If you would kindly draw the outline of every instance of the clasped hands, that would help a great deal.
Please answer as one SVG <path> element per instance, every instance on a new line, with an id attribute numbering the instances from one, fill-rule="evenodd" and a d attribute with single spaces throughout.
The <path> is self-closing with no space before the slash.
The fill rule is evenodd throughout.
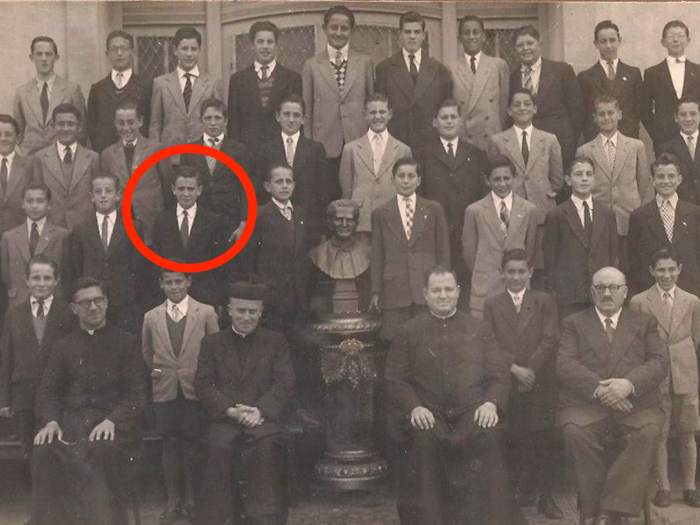
<path id="1" fill-rule="evenodd" d="M 536 383 L 536 374 L 531 368 L 520 366 L 513 363 L 510 368 L 511 373 L 515 376 L 518 381 L 518 385 L 517 386 L 518 392 L 531 392 Z"/>
<path id="2" fill-rule="evenodd" d="M 486 402 L 477 408 L 474 414 L 474 419 L 481 428 L 491 428 L 496 426 L 498 422 L 497 406 L 491 402 Z M 432 412 L 428 409 L 419 405 L 411 411 L 410 418 L 410 422 L 413 428 L 424 430 L 432 429 L 435 424 L 435 418 Z"/>
<path id="3" fill-rule="evenodd" d="M 633 385 L 629 380 L 622 378 L 611 378 L 599 382 L 599 384 L 594 392 L 594 398 L 601 402 L 605 406 L 614 410 L 626 413 L 630 413 L 634 405 L 627 399 L 633 390 Z"/>
<path id="4" fill-rule="evenodd" d="M 226 414 L 231 418 L 235 420 L 246 428 L 251 428 L 259 426 L 265 421 L 258 408 L 240 404 L 236 404 L 234 407 L 230 407 L 226 410 Z"/>
<path id="5" fill-rule="evenodd" d="M 58 421 L 51 421 L 44 426 L 36 435 L 34 441 L 34 445 L 42 445 L 46 443 L 52 443 L 55 437 L 60 443 L 69 444 L 63 440 L 63 433 Z M 113 441 L 115 436 L 115 424 L 108 419 L 106 419 L 94 427 L 89 436 L 89 442 L 102 440 L 105 441 Z"/>

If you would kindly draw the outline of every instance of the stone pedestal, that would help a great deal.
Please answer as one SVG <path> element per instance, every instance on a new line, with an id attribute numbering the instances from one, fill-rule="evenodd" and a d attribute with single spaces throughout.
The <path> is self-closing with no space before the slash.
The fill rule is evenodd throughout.
<path id="1" fill-rule="evenodd" d="M 376 452 L 374 442 L 374 383 L 377 378 L 375 363 L 375 342 L 380 323 L 371 315 L 359 312 L 359 299 L 354 279 L 334 280 L 329 312 L 319 316 L 319 320 L 311 326 L 321 354 L 321 372 L 327 390 L 326 403 L 326 450 L 323 458 L 315 465 L 315 479 L 319 484 L 345 490 L 369 489 L 387 475 L 387 464 Z"/>

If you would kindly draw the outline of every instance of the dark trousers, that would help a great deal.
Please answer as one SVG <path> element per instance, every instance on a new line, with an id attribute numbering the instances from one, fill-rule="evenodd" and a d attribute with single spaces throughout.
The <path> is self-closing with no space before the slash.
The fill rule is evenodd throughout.
<path id="1" fill-rule="evenodd" d="M 33 450 L 33 441 L 36 433 L 35 424 L 35 414 L 33 410 L 24 410 L 15 413 L 13 417 L 15 426 L 22 446 L 22 450 L 24 457 L 31 457 Z"/>
<path id="2" fill-rule="evenodd" d="M 508 467 L 513 486 L 519 488 L 522 494 L 531 494 L 535 493 L 551 495 L 553 489 L 560 478 L 557 474 L 560 467 L 558 463 L 559 456 L 554 452 L 556 446 L 554 429 L 515 435 L 515 432 L 509 433 L 507 441 L 508 445 Z"/>
<path id="3" fill-rule="evenodd" d="M 398 512 L 402 525 L 508 525 L 512 524 L 507 471 L 503 460 L 499 435 L 501 430 L 483 429 L 473 422 L 473 411 L 463 416 L 453 425 L 438 419 L 433 430 L 410 430 L 410 437 L 397 464 Z"/>
<path id="4" fill-rule="evenodd" d="M 207 454 L 204 466 L 202 483 L 197 498 L 198 525 L 221 525 L 225 523 L 252 525 L 283 525 L 287 519 L 283 444 L 279 434 L 257 437 L 246 435 L 236 423 L 211 423 L 207 439 Z M 241 520 L 241 509 L 245 517 L 246 522 Z"/>
<path id="5" fill-rule="evenodd" d="M 341 157 L 327 158 L 328 180 L 328 201 L 331 202 L 341 198 L 342 192 L 339 180 L 339 172 Z"/>
<path id="6" fill-rule="evenodd" d="M 115 441 L 93 441 L 82 440 L 73 444 L 64 444 L 54 439 L 53 443 L 34 447 L 32 462 L 33 491 L 32 496 L 32 525 L 128 525 L 127 505 L 128 499 L 128 476 L 127 467 L 130 455 Z"/>
<path id="7" fill-rule="evenodd" d="M 570 423 L 563 426 L 563 432 L 568 465 L 571 465 L 578 489 L 578 495 L 582 513 L 586 518 L 594 517 L 603 511 L 619 513 L 630 516 L 636 516 L 641 512 L 654 454 L 658 446 L 662 426 L 652 423 L 636 428 L 620 424 L 611 417 L 583 427 Z M 612 440 L 616 443 L 613 459 L 607 443 Z"/>

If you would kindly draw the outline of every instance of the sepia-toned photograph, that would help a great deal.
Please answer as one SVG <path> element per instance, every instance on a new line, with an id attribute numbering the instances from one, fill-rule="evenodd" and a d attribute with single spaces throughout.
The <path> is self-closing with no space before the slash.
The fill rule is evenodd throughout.
<path id="1" fill-rule="evenodd" d="M 700 432 L 700 35 L 700 2 L 575 2 L 144 0 L 0 0 L 0 480 L 0 525 L 700 525 L 697 439 Z"/>

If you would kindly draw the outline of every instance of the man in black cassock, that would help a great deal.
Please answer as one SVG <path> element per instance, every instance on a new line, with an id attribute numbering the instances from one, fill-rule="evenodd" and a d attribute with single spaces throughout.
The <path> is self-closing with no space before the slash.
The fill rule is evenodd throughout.
<path id="1" fill-rule="evenodd" d="M 78 317 L 79 328 L 53 344 L 48 363 L 36 397 L 36 416 L 40 430 L 35 437 L 32 467 L 33 481 L 33 525 L 128 525 L 127 505 L 128 497 L 128 466 L 131 453 L 138 440 L 145 400 L 145 369 L 137 338 L 131 334 L 106 323 L 107 300 L 105 286 L 96 279 L 84 277 L 76 280 L 70 306 Z"/>
<path id="2" fill-rule="evenodd" d="M 246 524 L 251 525 L 283 525 L 287 520 L 287 507 L 284 476 L 285 457 L 281 435 L 284 430 L 282 423 L 294 390 L 294 374 L 287 343 L 282 334 L 258 326 L 262 314 L 265 286 L 246 283 L 236 283 L 230 286 L 229 310 L 232 328 L 203 337 L 195 379 L 195 390 L 209 424 L 207 439 L 207 455 L 203 470 L 203 477 L 196 503 L 198 525 Z M 233 504 L 232 491 L 237 502 Z"/>
<path id="3" fill-rule="evenodd" d="M 399 445 L 400 454 L 397 459 L 398 511 L 402 525 L 509 525 L 513 522 L 509 502 L 508 477 L 501 451 L 498 433 L 499 409 L 505 406 L 509 390 L 508 371 L 504 357 L 496 345 L 488 325 L 457 310 L 459 290 L 454 272 L 441 268 L 429 271 L 424 292 L 429 309 L 400 327 L 394 339 L 388 356 L 385 373 L 390 401 L 389 434 Z"/>

